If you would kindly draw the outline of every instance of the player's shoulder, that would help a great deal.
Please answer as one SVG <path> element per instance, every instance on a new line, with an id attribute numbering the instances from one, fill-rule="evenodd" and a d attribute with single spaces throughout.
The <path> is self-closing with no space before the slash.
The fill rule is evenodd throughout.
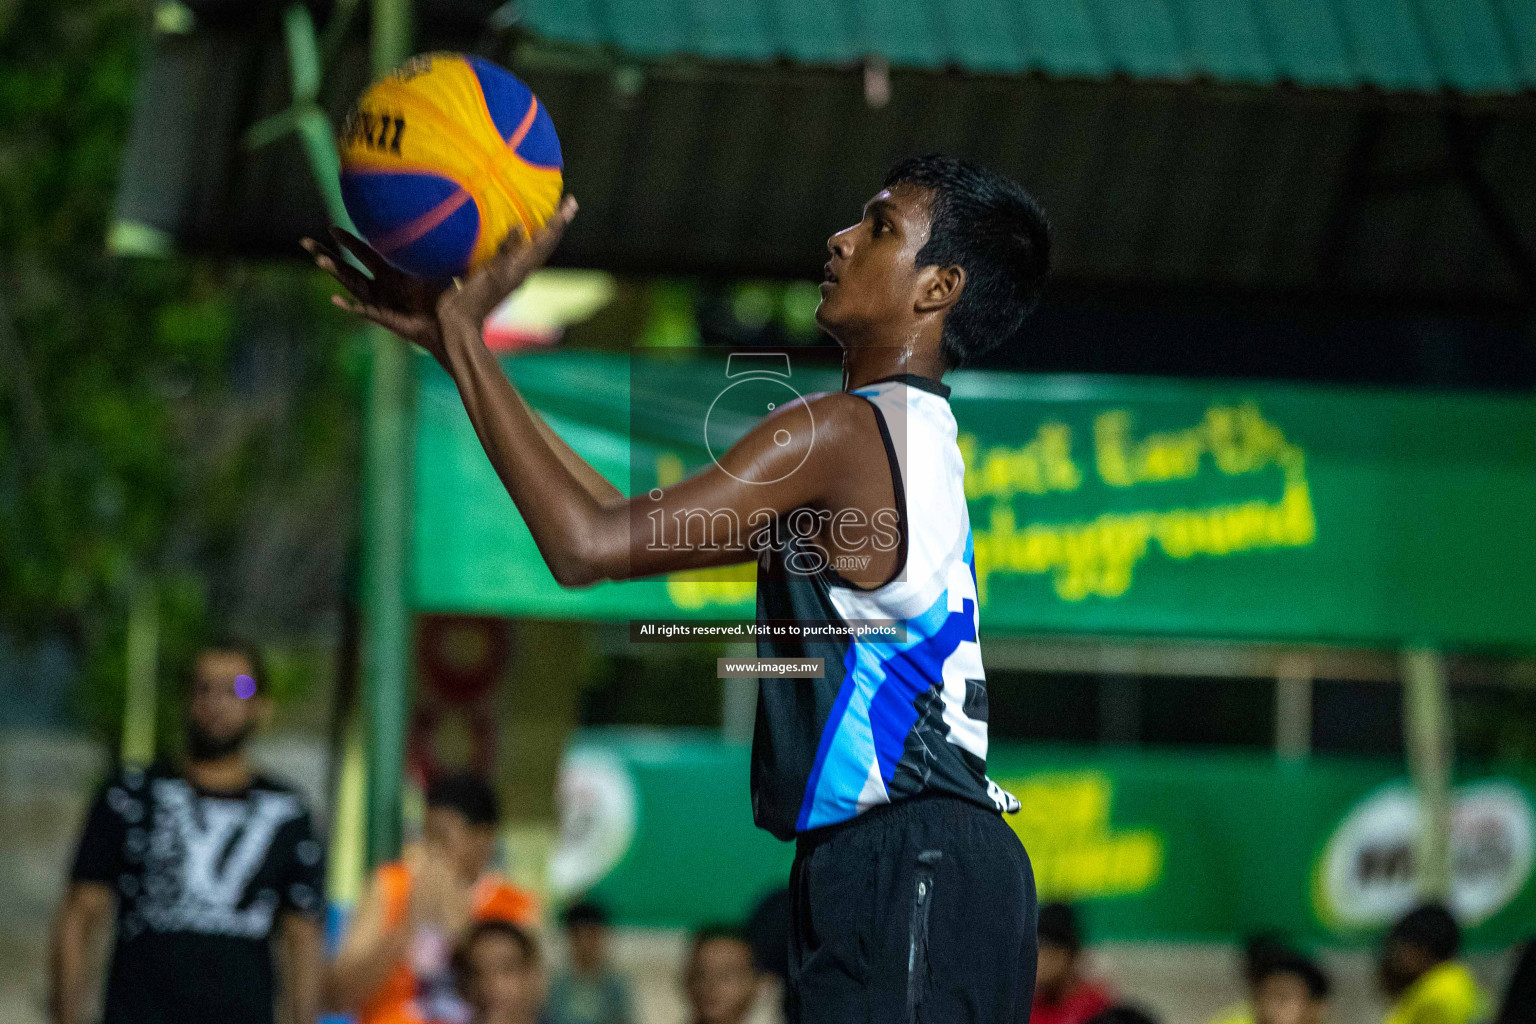
<path id="1" fill-rule="evenodd" d="M 872 430 L 876 425 L 871 403 L 867 397 L 843 391 L 808 394 L 801 400 L 812 415 L 818 431 L 818 441 L 823 428 L 832 436 L 849 439 Z"/>

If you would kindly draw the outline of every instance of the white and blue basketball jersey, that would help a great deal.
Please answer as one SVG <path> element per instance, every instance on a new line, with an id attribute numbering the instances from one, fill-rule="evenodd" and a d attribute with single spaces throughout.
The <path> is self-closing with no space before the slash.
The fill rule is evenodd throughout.
<path id="1" fill-rule="evenodd" d="M 758 573 L 758 620 L 847 623 L 895 619 L 906 626 L 900 641 L 817 637 L 801 639 L 758 639 L 759 657 L 824 658 L 823 679 L 760 679 L 752 761 L 752 795 L 755 823 L 782 839 L 848 820 L 873 807 L 932 792 L 949 794 L 998 811 L 1018 811 L 1018 802 L 986 777 L 987 694 L 978 636 L 979 617 L 972 537 L 963 485 L 964 468 L 947 386 L 909 374 L 881 380 L 851 392 L 873 404 L 893 476 L 900 536 L 896 576 L 873 591 L 857 588 L 828 565 L 815 573 L 797 569 L 813 563 L 804 540 L 791 535 L 763 554 Z"/>

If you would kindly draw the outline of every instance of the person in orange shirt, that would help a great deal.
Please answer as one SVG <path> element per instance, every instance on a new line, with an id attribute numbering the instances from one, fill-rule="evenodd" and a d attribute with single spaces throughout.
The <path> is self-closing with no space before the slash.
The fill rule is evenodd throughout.
<path id="1" fill-rule="evenodd" d="M 357 1013 L 359 1024 L 465 1024 L 470 1010 L 455 989 L 451 960 L 453 952 L 477 921 L 505 921 L 529 930 L 537 925 L 538 909 L 533 895 L 488 872 L 500 810 L 494 793 L 484 781 L 468 773 L 446 776 L 428 787 L 421 841 L 406 850 L 401 860 L 381 866 L 357 906 L 329 975 L 329 1002 L 337 1011 Z"/>

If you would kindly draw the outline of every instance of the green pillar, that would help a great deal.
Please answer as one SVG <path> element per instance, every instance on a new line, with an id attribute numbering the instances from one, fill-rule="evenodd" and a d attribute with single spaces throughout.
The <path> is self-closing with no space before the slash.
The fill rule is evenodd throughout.
<path id="1" fill-rule="evenodd" d="M 365 487 L 362 609 L 365 634 L 363 690 L 367 757 L 367 862 L 371 868 L 398 855 L 401 841 L 402 794 L 411 621 L 407 598 L 407 567 L 411 519 L 411 459 L 410 368 L 407 345 L 381 328 L 369 328 L 371 368 L 365 418 Z M 372 64 L 375 77 L 382 77 L 409 56 L 410 0 L 373 0 Z"/>
<path id="2" fill-rule="evenodd" d="M 1451 818 L 1452 731 L 1443 658 L 1436 650 L 1414 648 L 1403 653 L 1405 741 L 1411 770 L 1422 808 L 1421 831 L 1418 844 L 1419 882 L 1423 897 L 1444 901 L 1449 898 L 1451 889 L 1450 850 Z"/>

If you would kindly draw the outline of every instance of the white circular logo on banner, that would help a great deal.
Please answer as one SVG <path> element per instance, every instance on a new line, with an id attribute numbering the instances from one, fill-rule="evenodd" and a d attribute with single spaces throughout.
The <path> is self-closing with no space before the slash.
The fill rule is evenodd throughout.
<path id="1" fill-rule="evenodd" d="M 563 760 L 557 785 L 557 804 L 560 821 L 559 836 L 549 864 L 549 881 L 554 894 L 560 898 L 586 891 L 606 876 L 623 859 L 634 836 L 636 821 L 636 796 L 633 781 L 621 760 L 610 752 L 578 747 L 568 752 Z"/>
<path id="2" fill-rule="evenodd" d="M 1343 928 L 1376 927 L 1387 925 L 1420 902 L 1417 840 L 1423 811 L 1418 796 L 1411 787 L 1396 783 L 1366 798 L 1348 814 L 1328 842 L 1319 865 L 1318 889 L 1319 909 L 1326 922 Z M 1463 924 L 1475 925 L 1494 915 L 1514 898 L 1530 878 L 1536 850 L 1536 822 L 1529 802 L 1520 788 L 1508 782 L 1490 781 L 1459 787 L 1454 793 L 1450 847 L 1452 879 L 1451 907 Z"/>

